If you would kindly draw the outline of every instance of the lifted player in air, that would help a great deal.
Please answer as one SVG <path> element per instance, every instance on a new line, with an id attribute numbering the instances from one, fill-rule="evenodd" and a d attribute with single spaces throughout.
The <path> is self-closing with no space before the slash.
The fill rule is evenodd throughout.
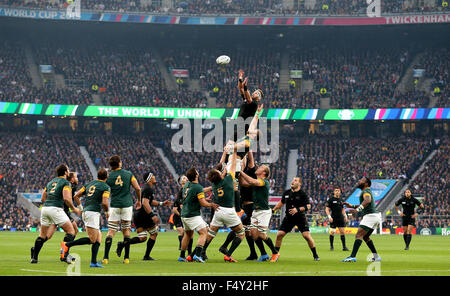
<path id="1" fill-rule="evenodd" d="M 420 201 L 413 197 L 410 189 L 406 189 L 402 198 L 398 200 L 395 204 L 395 208 L 397 212 L 402 218 L 403 236 L 405 243 L 405 250 L 409 250 L 409 246 L 411 242 L 412 238 L 412 232 L 415 225 L 416 220 L 415 219 L 419 214 L 414 212 L 417 205 L 422 211 L 424 209 L 424 205 Z M 398 207 L 401 205 L 403 210 L 404 211 L 400 211 Z"/>
<path id="2" fill-rule="evenodd" d="M 339 228 L 339 231 L 343 249 L 343 251 L 350 251 L 346 246 L 345 237 L 345 226 L 348 220 L 342 201 L 341 196 L 341 190 L 339 187 L 335 187 L 333 193 L 333 197 L 329 198 L 326 203 L 325 211 L 329 220 L 330 226 L 330 234 L 329 238 L 330 242 L 330 250 L 333 251 L 334 249 L 333 243 L 334 241 L 334 236 L 336 232 L 336 228 Z"/>
<path id="3" fill-rule="evenodd" d="M 57 177 L 51 180 L 46 186 L 43 191 L 41 201 L 43 202 L 40 220 L 41 226 L 39 235 L 35 242 L 34 246 L 31 253 L 31 263 L 38 263 L 38 255 L 43 245 L 48 239 L 48 232 L 54 224 L 62 228 L 66 234 L 62 243 L 61 244 L 61 248 L 63 248 L 65 244 L 73 240 L 75 236 L 75 231 L 69 218 L 64 211 L 64 203 L 66 203 L 75 214 L 80 215 L 80 210 L 73 205 L 71 189 L 71 185 L 67 178 L 69 171 L 67 165 L 61 164 L 56 169 L 56 173 Z M 61 261 L 64 261 L 64 257 L 61 252 L 60 257 Z M 69 258 L 66 258 L 68 264 L 73 261 Z"/>
<path id="4" fill-rule="evenodd" d="M 233 252 L 240 244 L 244 237 L 245 230 L 241 221 L 235 210 L 235 189 L 234 191 L 235 183 L 236 154 L 235 153 L 231 156 L 232 160 L 232 164 L 229 173 L 225 170 L 222 172 L 216 169 L 209 170 L 207 179 L 212 183 L 212 190 L 219 207 L 215 212 L 208 231 L 208 234 L 204 248 L 204 252 L 206 255 L 206 250 L 209 245 L 216 235 L 219 229 L 224 226 L 230 227 L 231 229 L 236 235 L 233 240 L 230 248 L 224 256 L 224 260 L 227 262 L 238 262 L 232 256 Z M 238 151 L 236 145 L 234 148 L 234 152 Z"/>
<path id="5" fill-rule="evenodd" d="M 111 171 L 108 176 L 107 183 L 111 188 L 110 214 L 108 220 L 108 232 L 105 241 L 105 250 L 102 264 L 108 264 L 109 256 L 109 252 L 112 244 L 112 240 L 119 228 L 119 222 L 121 225 L 122 231 L 125 243 L 125 252 L 123 264 L 129 264 L 130 234 L 131 223 L 133 211 L 133 200 L 130 191 L 130 187 L 133 187 L 136 192 L 137 199 L 136 204 L 136 209 L 141 208 L 141 189 L 134 175 L 129 171 L 122 169 L 122 161 L 118 155 L 112 155 L 109 160 L 109 164 Z"/>
<path id="6" fill-rule="evenodd" d="M 302 183 L 300 177 L 294 177 L 291 183 L 291 189 L 290 189 L 283 193 L 282 198 L 272 210 L 275 211 L 285 205 L 285 216 L 277 233 L 276 245 L 275 246 L 278 252 L 281 247 L 282 241 L 285 235 L 291 231 L 293 227 L 297 226 L 312 252 L 314 260 L 319 261 L 320 259 L 316 251 L 315 243 L 310 233 L 307 219 L 305 214 L 311 207 L 310 201 L 306 194 L 301 188 Z M 277 261 L 279 257 L 279 252 L 278 255 L 273 257 L 271 261 Z"/>
<path id="7" fill-rule="evenodd" d="M 85 202 L 82 216 L 88 237 L 85 237 L 66 243 L 63 252 L 63 256 L 67 257 L 69 253 L 69 248 L 80 245 L 92 244 L 91 251 L 91 260 L 90 267 L 98 268 L 98 267 L 102 268 L 103 266 L 97 262 L 97 255 L 101 243 L 102 237 L 100 229 L 101 212 L 102 207 L 108 218 L 109 205 L 110 187 L 106 183 L 108 176 L 108 172 L 102 168 L 97 172 L 97 180 L 93 180 L 83 187 L 75 194 L 74 199 L 80 206 L 81 204 L 80 197 L 85 196 Z"/>
<path id="8" fill-rule="evenodd" d="M 342 260 L 342 262 L 356 262 L 356 256 L 363 239 L 373 254 L 372 262 L 377 261 L 381 261 L 381 257 L 377 253 L 376 249 L 370 236 L 373 232 L 381 223 L 381 213 L 377 212 L 374 198 L 370 188 L 371 184 L 371 180 L 367 177 L 364 177 L 359 180 L 358 187 L 361 191 L 360 198 L 360 205 L 352 205 L 346 202 L 342 202 L 346 207 L 351 208 L 350 212 L 354 214 L 359 213 L 363 216 L 357 231 L 351 255 L 348 257 Z"/>
<path id="9" fill-rule="evenodd" d="M 195 168 L 190 168 L 185 174 L 188 180 L 183 188 L 183 201 L 181 215 L 184 231 L 180 254 L 178 261 L 183 262 L 197 261 L 195 262 L 206 263 L 201 256 L 208 232 L 208 225 L 203 219 L 200 211 L 201 207 L 213 208 L 215 211 L 218 207 L 218 205 L 214 203 L 210 203 L 205 200 L 205 194 L 203 188 L 199 183 L 199 174 Z M 186 259 L 185 257 L 185 252 L 190 241 L 193 237 L 195 230 L 199 235 L 196 248 L 194 250 Z"/>
<path id="10" fill-rule="evenodd" d="M 145 183 L 142 189 L 142 207 L 137 210 L 133 216 L 133 220 L 136 228 L 137 236 L 129 240 L 127 244 L 131 245 L 145 242 L 147 239 L 147 231 L 150 235 L 143 260 L 148 261 L 157 260 L 150 256 L 150 254 L 156 241 L 158 233 L 158 226 L 159 222 L 158 216 L 153 213 L 152 208 L 154 206 L 170 206 L 170 201 L 166 200 L 163 202 L 154 200 L 154 187 L 157 181 L 155 176 L 151 172 L 147 172 L 142 176 Z M 118 242 L 116 253 L 120 258 L 123 249 L 126 245 L 126 241 Z"/>

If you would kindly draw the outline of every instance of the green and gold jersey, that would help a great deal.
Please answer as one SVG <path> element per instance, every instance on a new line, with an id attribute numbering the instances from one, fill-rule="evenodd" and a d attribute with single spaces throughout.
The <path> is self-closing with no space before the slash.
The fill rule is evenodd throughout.
<path id="1" fill-rule="evenodd" d="M 217 185 L 213 184 L 212 188 L 214 195 L 216 198 L 215 200 L 218 205 L 222 207 L 231 208 L 235 206 L 234 182 L 234 174 L 230 173 L 228 173 Z"/>
<path id="2" fill-rule="evenodd" d="M 86 195 L 85 200 L 83 211 L 88 211 L 101 212 L 102 204 L 102 200 L 104 196 L 109 198 L 111 190 L 109 185 L 106 184 L 106 182 L 98 180 L 93 180 L 79 190 Z"/>
<path id="3" fill-rule="evenodd" d="M 270 186 L 268 180 L 264 178 L 265 179 L 258 178 L 259 185 L 253 187 L 253 195 L 254 209 L 257 210 L 268 210 L 270 209 L 269 202 L 269 190 Z"/>
<path id="4" fill-rule="evenodd" d="M 201 215 L 200 211 L 201 207 L 199 199 L 206 197 L 203 191 L 203 187 L 197 183 L 187 182 L 183 188 L 183 206 L 181 212 L 181 217 L 186 218 L 193 217 Z"/>
<path id="5" fill-rule="evenodd" d="M 131 172 L 123 169 L 117 169 L 111 171 L 106 182 L 111 188 L 111 199 L 110 206 L 114 208 L 125 208 L 133 206 L 133 200 L 130 192 L 130 188 L 132 180 L 136 180 L 136 179 Z"/>
<path id="6" fill-rule="evenodd" d="M 367 206 L 360 212 L 362 216 L 373 213 L 378 213 L 377 209 L 376 211 L 376 206 L 375 201 L 373 197 L 373 195 L 370 189 L 371 188 L 367 188 L 363 190 L 360 195 L 360 204 L 362 204 L 364 200 L 364 197 L 370 197 L 371 203 Z"/>
<path id="7" fill-rule="evenodd" d="M 63 191 L 66 190 L 71 191 L 71 185 L 69 181 L 64 177 L 58 177 L 53 179 L 48 183 L 44 189 L 47 193 L 47 197 L 43 205 L 44 206 L 48 206 L 64 208 L 64 204 Z"/>

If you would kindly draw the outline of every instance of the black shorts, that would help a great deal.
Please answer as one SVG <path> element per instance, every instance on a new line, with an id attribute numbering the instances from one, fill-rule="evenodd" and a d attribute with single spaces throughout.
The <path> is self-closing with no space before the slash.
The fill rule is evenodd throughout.
<path id="1" fill-rule="evenodd" d="M 251 224 L 251 219 L 253 211 L 253 203 L 248 204 L 244 205 L 243 204 L 242 209 L 243 209 L 246 216 L 245 217 L 242 221 L 243 225 L 248 226 L 252 225 Z"/>
<path id="2" fill-rule="evenodd" d="M 181 217 L 175 214 L 173 216 L 173 222 L 176 227 L 176 228 L 183 227 L 182 220 L 181 222 Z"/>
<path id="3" fill-rule="evenodd" d="M 153 220 L 152 218 L 156 215 L 152 213 L 150 214 L 149 214 L 142 212 L 135 212 L 133 216 L 133 219 L 135 226 L 136 229 L 139 228 L 149 229 L 154 227 L 156 225 Z"/>
<path id="4" fill-rule="evenodd" d="M 406 226 L 411 225 L 415 226 L 416 220 L 410 216 L 402 216 L 402 226 Z"/>
<path id="5" fill-rule="evenodd" d="M 334 218 L 333 216 L 333 221 L 334 222 L 330 223 L 330 228 L 341 228 L 346 226 L 345 224 L 344 217 L 340 217 Z"/>
<path id="6" fill-rule="evenodd" d="M 69 219 L 72 224 L 74 221 L 74 220 L 70 214 L 70 211 L 69 210 L 65 210 L 65 212 Z"/>
<path id="7" fill-rule="evenodd" d="M 293 216 L 287 215 L 285 217 L 281 223 L 279 230 L 288 233 L 292 230 L 293 227 L 297 226 L 300 232 L 309 232 L 309 227 L 308 222 L 305 215 L 297 214 Z"/>

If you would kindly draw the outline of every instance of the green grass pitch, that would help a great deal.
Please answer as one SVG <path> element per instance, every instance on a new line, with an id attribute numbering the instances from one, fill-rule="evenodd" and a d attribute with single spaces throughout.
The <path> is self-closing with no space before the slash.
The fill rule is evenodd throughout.
<path id="1" fill-rule="evenodd" d="M 75 269 L 75 264 L 68 265 L 59 261 L 59 246 L 64 234 L 58 232 L 50 241 L 46 242 L 40 254 L 38 264 L 30 264 L 30 250 L 38 233 L 22 232 L 0 232 L 0 275 L 14 276 L 18 275 L 35 276 L 49 276 L 67 275 L 68 268 L 83 275 L 144 276 L 184 276 L 188 275 L 203 276 L 336 276 L 367 276 L 367 270 L 379 271 L 382 276 L 450 276 L 450 237 L 442 236 L 413 236 L 410 250 L 405 251 L 402 236 L 392 235 L 373 235 L 373 240 L 382 260 L 377 267 L 366 261 L 370 251 L 364 243 L 361 247 L 355 263 L 344 263 L 340 261 L 351 253 L 341 251 L 341 242 L 339 236 L 335 236 L 334 251 L 329 250 L 328 234 L 317 234 L 313 235 L 320 258 L 319 262 L 314 261 L 305 240 L 297 233 L 290 233 L 285 238 L 281 249 L 279 262 L 248 262 L 244 260 L 249 252 L 247 244 L 244 240 L 233 256 L 240 262 L 234 264 L 224 262 L 218 248 L 225 238 L 227 233 L 219 233 L 208 249 L 208 262 L 204 264 L 198 263 L 181 263 L 176 261 L 179 254 L 177 236 L 175 232 L 160 233 L 151 255 L 158 260 L 151 262 L 141 260 L 145 251 L 146 243 L 131 246 L 130 264 L 125 266 L 115 253 L 117 242 L 123 238 L 120 232 L 114 238 L 110 254 L 110 263 L 103 268 L 90 268 L 90 246 L 79 246 L 71 248 L 71 254 L 80 256 L 79 270 Z M 354 240 L 354 235 L 346 235 L 347 245 L 351 250 Z M 103 243 L 99 249 L 98 261 L 102 260 L 104 249 Z M 78 233 L 77 238 L 87 236 L 86 233 Z M 270 233 L 271 238 L 275 241 L 275 233 Z"/>

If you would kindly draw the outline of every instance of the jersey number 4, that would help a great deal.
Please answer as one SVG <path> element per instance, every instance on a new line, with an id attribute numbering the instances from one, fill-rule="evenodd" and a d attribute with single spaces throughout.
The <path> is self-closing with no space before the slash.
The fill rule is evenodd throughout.
<path id="1" fill-rule="evenodd" d="M 116 178 L 115 185 L 123 186 L 123 182 L 120 175 Z"/>

